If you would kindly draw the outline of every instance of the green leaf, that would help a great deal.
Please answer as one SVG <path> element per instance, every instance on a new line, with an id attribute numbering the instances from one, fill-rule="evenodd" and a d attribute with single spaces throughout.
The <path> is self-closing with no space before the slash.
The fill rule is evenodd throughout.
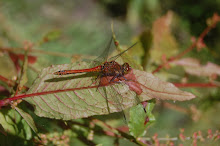
<path id="1" fill-rule="evenodd" d="M 152 115 L 152 111 L 154 107 L 155 103 L 153 102 L 148 102 L 146 108 L 145 106 L 146 112 L 143 110 L 143 106 L 140 104 L 136 106 L 131 108 L 129 114 L 130 112 L 130 119 L 128 124 L 130 133 L 135 137 L 139 137 L 144 135 L 147 127 L 155 121 L 155 118 L 153 114 Z M 147 119 L 147 123 L 146 121 Z"/>
<path id="2" fill-rule="evenodd" d="M 32 137 L 32 132 L 30 127 L 24 119 L 22 119 L 21 122 L 24 126 L 24 128 L 26 140 L 30 140 Z"/>
<path id="3" fill-rule="evenodd" d="M 99 86 L 93 86 L 95 76 L 91 74 L 78 74 L 62 76 L 59 76 L 52 74 L 60 70 L 83 69 L 88 68 L 88 63 L 80 62 L 81 63 L 59 65 L 50 67 L 43 69 L 43 70 L 39 77 L 30 88 L 27 94 L 33 94 L 31 97 L 24 99 L 35 106 L 35 112 L 38 116 L 45 117 L 67 120 L 75 119 L 97 115 L 110 114 L 108 113 L 118 112 L 122 111 L 122 110 L 133 106 L 137 104 L 136 93 L 141 94 L 137 97 L 140 97 L 140 101 L 145 101 L 150 99 L 155 98 L 166 100 L 168 99 L 173 100 L 178 100 L 180 101 L 189 100 L 195 97 L 193 94 L 179 90 L 173 84 L 162 81 L 158 78 L 149 73 L 143 71 L 135 70 L 124 76 L 128 79 L 129 80 L 108 86 L 96 88 Z M 102 91 L 104 87 L 106 90 L 106 95 Z M 132 79 L 127 78 L 128 77 L 132 76 Z M 137 77 L 135 82 L 133 78 Z"/>
<path id="4" fill-rule="evenodd" d="M 4 134 L 6 136 L 7 135 L 2 125 L 0 123 L 0 133 Z"/>
<path id="5" fill-rule="evenodd" d="M 148 127 L 151 123 L 155 122 L 155 118 L 153 114 L 152 115 L 152 111 L 155 105 L 155 101 L 150 101 L 152 102 L 148 102 L 146 108 L 145 106 L 146 112 L 146 114 L 148 118 L 148 121 L 145 126 Z"/>
<path id="6" fill-rule="evenodd" d="M 133 135 L 134 137 L 138 137 L 143 135 L 146 128 L 144 124 L 146 118 L 146 114 L 143 109 L 143 106 L 140 104 L 136 106 L 131 108 L 129 112 L 130 114 L 130 119 L 128 124 L 129 130 L 132 136 Z"/>
<path id="7" fill-rule="evenodd" d="M 15 135 L 17 130 L 17 128 L 13 126 L 13 122 L 9 119 L 5 116 L 7 115 L 4 115 L 1 111 L 0 114 L 0 123 L 4 129 L 6 132 L 7 130 L 7 134 L 8 133 Z"/>
<path id="8" fill-rule="evenodd" d="M 37 129 L 35 125 L 34 121 L 31 116 L 27 113 L 25 112 L 21 109 L 17 107 L 14 108 L 17 110 L 17 111 L 24 119 L 34 132 L 37 133 Z"/>
<path id="9" fill-rule="evenodd" d="M 1 109 L 0 114 L 0 123 L 4 129 L 4 131 L 11 135 L 14 135 L 27 140 L 32 138 L 31 129 L 30 131 L 29 125 L 25 122 L 23 120 L 19 114 L 18 112 L 17 112 L 13 109 L 7 110 L 9 109 Z"/>

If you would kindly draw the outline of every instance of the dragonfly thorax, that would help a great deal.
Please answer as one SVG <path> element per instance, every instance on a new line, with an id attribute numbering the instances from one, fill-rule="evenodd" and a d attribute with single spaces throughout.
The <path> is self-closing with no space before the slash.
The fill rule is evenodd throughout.
<path id="1" fill-rule="evenodd" d="M 130 67 L 128 63 L 123 63 L 125 64 L 121 65 L 115 61 L 109 61 L 111 62 L 106 62 L 101 65 L 101 71 L 104 77 L 105 76 L 122 76 L 126 74 L 130 71 Z"/>

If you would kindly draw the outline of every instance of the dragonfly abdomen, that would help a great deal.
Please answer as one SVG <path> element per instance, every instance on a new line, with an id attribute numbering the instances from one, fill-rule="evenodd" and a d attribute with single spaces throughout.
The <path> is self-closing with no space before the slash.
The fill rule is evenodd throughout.
<path id="1" fill-rule="evenodd" d="M 63 70 L 55 72 L 52 74 L 59 75 L 65 75 L 78 73 L 91 72 L 100 72 L 101 70 L 101 66 L 98 66 L 93 68 L 87 69 L 73 70 Z"/>

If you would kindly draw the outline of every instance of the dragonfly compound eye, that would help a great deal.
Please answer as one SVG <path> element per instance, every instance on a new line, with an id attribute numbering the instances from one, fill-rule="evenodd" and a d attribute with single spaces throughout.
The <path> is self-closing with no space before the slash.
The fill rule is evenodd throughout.
<path id="1" fill-rule="evenodd" d="M 124 63 L 123 65 L 123 69 L 124 73 L 128 73 L 130 71 L 130 67 L 128 63 Z"/>

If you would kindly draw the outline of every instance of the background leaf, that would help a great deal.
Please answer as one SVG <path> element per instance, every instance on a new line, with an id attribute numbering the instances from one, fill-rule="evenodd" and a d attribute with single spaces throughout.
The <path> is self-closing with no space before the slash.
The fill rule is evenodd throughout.
<path id="1" fill-rule="evenodd" d="M 37 131 L 38 131 L 32 118 L 29 114 L 25 112 L 21 109 L 17 107 L 14 108 L 17 110 L 17 111 L 24 119 L 34 132 L 37 133 Z"/>
<path id="2" fill-rule="evenodd" d="M 7 53 L 5 53 L 1 55 L 0 58 L 0 65 L 2 69 L 0 71 L 0 75 L 4 76 L 6 78 L 10 79 L 16 76 L 16 71 L 15 67 L 13 63 L 9 57 Z M 10 72 L 7 71 L 11 70 L 10 71 Z"/>
<path id="3" fill-rule="evenodd" d="M 153 38 L 153 42 L 152 47 L 150 51 L 151 59 L 152 57 L 153 62 L 160 63 L 161 63 L 161 61 L 162 55 L 166 55 L 167 59 L 168 58 L 171 56 L 172 56 L 177 53 L 178 48 L 178 44 L 172 33 L 171 26 L 171 25 L 173 21 L 173 12 L 169 11 L 167 14 L 159 18 L 155 21 L 154 21 L 152 30 Z"/>
<path id="4" fill-rule="evenodd" d="M 32 138 L 32 134 L 31 130 L 29 126 L 21 116 L 13 109 L 8 110 L 6 109 L 1 109 L 0 116 L 0 123 L 4 129 L 6 132 L 7 130 L 7 134 L 17 136 L 25 140 L 25 139 L 28 140 Z"/>
<path id="5" fill-rule="evenodd" d="M 199 60 L 198 60 L 194 58 L 185 58 L 181 59 L 177 61 L 173 62 L 174 64 L 179 65 L 184 67 L 185 72 L 192 75 L 201 76 L 205 76 L 209 77 L 213 75 L 217 75 L 220 76 L 220 66 L 211 62 L 207 62 L 207 64 L 205 65 L 201 65 Z"/>

